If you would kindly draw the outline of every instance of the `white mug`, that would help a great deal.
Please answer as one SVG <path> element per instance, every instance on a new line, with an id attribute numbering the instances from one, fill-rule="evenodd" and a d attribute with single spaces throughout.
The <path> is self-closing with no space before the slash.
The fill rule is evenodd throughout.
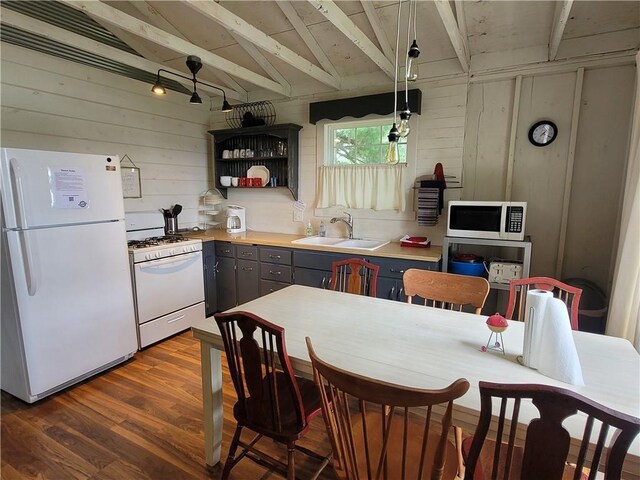
<path id="1" fill-rule="evenodd" d="M 232 177 L 231 181 L 231 185 L 234 187 L 238 187 L 239 181 L 239 177 Z"/>
<path id="2" fill-rule="evenodd" d="M 222 154 L 222 158 L 225 159 L 231 158 L 230 157 L 230 151 L 228 150 L 223 150 Z"/>
<path id="3" fill-rule="evenodd" d="M 240 150 L 238 149 L 234 149 L 233 152 L 233 158 L 240 158 Z"/>
<path id="4" fill-rule="evenodd" d="M 241 158 L 245 158 L 246 156 L 246 149 L 241 149 L 240 152 L 239 157 Z"/>

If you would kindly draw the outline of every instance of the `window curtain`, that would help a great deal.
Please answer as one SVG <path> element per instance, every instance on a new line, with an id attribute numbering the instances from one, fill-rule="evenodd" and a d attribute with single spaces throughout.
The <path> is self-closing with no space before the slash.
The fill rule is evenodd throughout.
<path id="1" fill-rule="evenodd" d="M 606 334 L 626 338 L 631 342 L 640 353 L 640 195 L 640 51 L 636 56 L 636 94 L 632 125 L 631 136 L 623 202 L 620 233 L 612 296 L 606 331 Z"/>
<path id="2" fill-rule="evenodd" d="M 325 208 L 337 206 L 360 209 L 405 211 L 404 179 L 405 165 L 393 165 L 321 166 L 319 174 L 318 197 L 317 208 Z"/>

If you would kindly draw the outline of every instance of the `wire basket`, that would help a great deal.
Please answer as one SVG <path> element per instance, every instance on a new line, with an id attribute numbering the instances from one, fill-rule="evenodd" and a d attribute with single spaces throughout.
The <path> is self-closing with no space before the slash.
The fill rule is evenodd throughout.
<path id="1" fill-rule="evenodd" d="M 226 121 L 229 126 L 233 128 L 239 128 L 259 126 L 270 126 L 275 123 L 276 115 L 275 109 L 272 103 L 268 101 L 257 102 L 233 105 L 231 111 L 226 113 Z"/>

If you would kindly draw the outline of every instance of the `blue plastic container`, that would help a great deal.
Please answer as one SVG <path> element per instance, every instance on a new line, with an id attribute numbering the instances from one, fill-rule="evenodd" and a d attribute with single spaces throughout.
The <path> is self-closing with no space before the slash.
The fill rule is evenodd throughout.
<path id="1" fill-rule="evenodd" d="M 465 262 L 461 261 L 451 260 L 449 262 L 448 269 L 450 273 L 466 275 L 475 276 L 481 276 L 485 274 L 485 267 L 483 262 Z"/>

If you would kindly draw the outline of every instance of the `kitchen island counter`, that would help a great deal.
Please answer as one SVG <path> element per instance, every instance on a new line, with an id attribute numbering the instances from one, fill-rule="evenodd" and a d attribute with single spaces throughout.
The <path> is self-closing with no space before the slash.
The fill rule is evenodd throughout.
<path id="1" fill-rule="evenodd" d="M 426 248 L 401 247 L 399 242 L 391 242 L 373 251 L 368 250 L 332 247 L 325 247 L 321 245 L 314 245 L 294 244 L 293 241 L 305 237 L 300 235 L 267 232 L 249 231 L 238 234 L 230 234 L 220 229 L 210 229 L 199 232 L 186 232 L 182 234 L 192 238 L 200 239 L 204 242 L 211 241 L 226 241 L 241 244 L 250 244 L 329 252 L 351 253 L 358 256 L 394 258 L 433 262 L 440 262 L 442 255 L 442 246 L 433 246 Z"/>

